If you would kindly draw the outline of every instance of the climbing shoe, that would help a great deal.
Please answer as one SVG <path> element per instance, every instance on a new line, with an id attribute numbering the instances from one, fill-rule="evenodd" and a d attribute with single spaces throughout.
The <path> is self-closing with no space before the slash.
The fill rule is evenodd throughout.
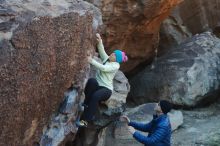
<path id="1" fill-rule="evenodd" d="M 88 122 L 84 120 L 79 120 L 81 121 L 76 121 L 76 125 L 79 127 L 87 127 L 88 126 Z"/>

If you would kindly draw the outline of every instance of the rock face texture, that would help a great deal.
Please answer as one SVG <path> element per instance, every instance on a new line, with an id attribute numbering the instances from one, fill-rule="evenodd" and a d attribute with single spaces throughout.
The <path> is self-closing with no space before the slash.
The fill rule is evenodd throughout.
<path id="1" fill-rule="evenodd" d="M 61 103 L 57 113 L 55 113 L 51 116 L 51 120 L 48 125 L 44 125 L 43 133 L 39 142 L 40 146 L 58 146 L 65 145 L 66 141 L 72 139 L 74 139 L 76 134 L 78 131 L 78 127 L 76 124 L 77 119 L 80 119 L 80 116 L 84 108 L 83 107 L 81 103 L 83 102 L 81 96 L 82 98 L 82 92 L 79 92 L 79 89 L 72 87 L 65 92 L 64 97 L 65 95 L 63 102 Z"/>
<path id="2" fill-rule="evenodd" d="M 106 27 L 103 34 L 106 37 L 104 42 L 107 49 L 109 53 L 117 48 L 125 51 L 129 55 L 129 60 L 126 64 L 122 66 L 122 71 L 129 71 L 135 68 L 139 63 L 152 59 L 155 53 L 154 50 L 158 47 L 159 36 L 158 32 L 159 32 L 161 22 L 168 16 L 173 7 L 180 3 L 183 0 L 157 0 L 159 1 L 151 0 L 139 0 L 135 1 L 131 0 L 124 1 L 112 0 L 86 0 L 99 7 L 102 12 L 103 16 L 103 22 Z"/>
<path id="3" fill-rule="evenodd" d="M 203 101 L 209 101 L 213 100 L 212 95 L 217 92 L 220 86 L 220 80 L 219 76 L 220 70 L 220 40 L 209 32 L 206 32 L 199 35 L 197 35 L 188 40 L 177 47 L 171 50 L 166 54 L 158 59 L 153 65 L 153 67 L 146 67 L 143 71 L 139 73 L 130 81 L 131 87 L 131 91 L 128 98 L 132 100 L 137 103 L 143 103 L 149 101 L 157 101 L 160 99 L 167 99 L 178 105 L 193 106 L 197 105 Z"/>
<path id="4" fill-rule="evenodd" d="M 212 30 L 216 35 L 220 36 L 220 19 L 219 21 L 220 13 L 220 2 L 215 0 L 184 0 L 183 2 L 176 7 L 174 9 L 169 17 L 163 22 L 161 26 L 160 37 L 161 38 L 160 43 L 160 51 L 166 50 L 173 46 L 175 46 L 182 42 L 187 38 L 197 33 L 201 33 L 208 30 Z"/>
<path id="5" fill-rule="evenodd" d="M 184 23 L 184 24 L 189 30 L 193 34 L 200 33 L 206 31 L 210 29 L 215 29 L 215 28 L 220 26 L 220 20 L 218 19 L 220 16 L 220 10 L 219 12 L 220 6 L 220 2 L 215 0 L 208 0 L 210 1 L 204 0 L 185 0 L 184 2 L 179 5 L 176 9 L 176 14 L 177 12 Z"/>
<path id="6" fill-rule="evenodd" d="M 83 88 L 87 74 L 88 66 L 87 59 L 87 55 L 91 53 L 94 45 L 93 43 L 95 31 L 102 24 L 101 17 L 101 13 L 93 6 L 87 2 L 79 1 L 72 1 L 66 0 L 62 1 L 56 0 L 52 1 L 42 0 L 25 1 L 21 0 L 16 1 L 12 0 L 1 0 L 0 19 L 0 93 L 1 96 L 0 101 L 0 145 L 3 146 L 29 146 L 38 143 L 43 132 L 43 127 L 48 124 L 51 115 L 58 109 L 59 105 L 63 99 L 63 95 L 73 82 L 74 85 L 78 86 L 79 90 Z"/>
<path id="7" fill-rule="evenodd" d="M 220 142 L 220 129 L 215 127 L 220 127 L 219 119 L 220 117 L 220 99 L 213 104 L 213 105 L 206 107 L 191 110 L 183 111 L 184 121 L 183 125 L 172 134 L 172 145 L 175 146 L 188 146 L 193 145 L 197 146 L 201 145 L 208 146 L 218 146 Z"/>
<path id="8" fill-rule="evenodd" d="M 171 48 L 176 47 L 183 42 L 188 38 L 192 37 L 192 33 L 188 30 L 186 26 L 183 25 L 183 23 L 181 19 L 178 19 L 178 17 L 170 16 L 169 18 L 163 21 L 160 30 L 160 38 L 158 50 L 158 55 L 160 56 L 169 51 Z"/>

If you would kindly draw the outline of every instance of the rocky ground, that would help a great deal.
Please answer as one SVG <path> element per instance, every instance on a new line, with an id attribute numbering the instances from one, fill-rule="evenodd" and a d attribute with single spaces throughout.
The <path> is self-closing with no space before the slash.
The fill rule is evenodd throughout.
<path id="1" fill-rule="evenodd" d="M 173 146 L 220 146 L 220 121 L 219 123 L 220 115 L 220 99 L 218 102 L 214 104 L 204 108 L 196 109 L 191 110 L 183 111 L 184 121 L 183 125 L 177 130 L 173 132 L 172 139 Z"/>

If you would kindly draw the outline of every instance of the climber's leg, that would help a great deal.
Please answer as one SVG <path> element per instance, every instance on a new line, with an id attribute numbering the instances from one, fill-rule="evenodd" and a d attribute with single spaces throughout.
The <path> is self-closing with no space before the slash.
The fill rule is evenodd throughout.
<path id="1" fill-rule="evenodd" d="M 84 92 L 85 93 L 85 97 L 84 104 L 87 105 L 88 105 L 88 104 L 90 101 L 91 97 L 96 90 L 97 90 L 99 86 L 97 80 L 93 78 L 90 78 L 87 82 Z"/>
<path id="2" fill-rule="evenodd" d="M 98 108 L 98 104 L 100 101 L 104 101 L 109 99 L 112 93 L 113 92 L 109 89 L 104 87 L 99 87 L 99 88 L 91 97 L 91 99 L 89 103 L 88 104 L 88 108 L 85 109 L 83 117 L 83 120 L 90 121 L 94 120 L 94 116 Z"/>

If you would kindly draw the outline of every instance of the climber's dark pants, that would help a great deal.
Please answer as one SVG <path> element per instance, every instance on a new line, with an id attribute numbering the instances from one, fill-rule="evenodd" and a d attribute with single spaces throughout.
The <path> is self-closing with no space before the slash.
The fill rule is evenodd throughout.
<path id="1" fill-rule="evenodd" d="M 88 107 L 85 107 L 85 110 L 82 119 L 88 121 L 90 121 L 94 120 L 94 116 L 98 108 L 98 105 L 100 101 L 104 101 L 109 99 L 112 93 L 113 92 L 109 89 L 105 87 L 99 86 L 97 80 L 93 78 L 90 78 L 87 82 L 84 92 L 85 93 L 85 97 L 84 104 Z"/>

